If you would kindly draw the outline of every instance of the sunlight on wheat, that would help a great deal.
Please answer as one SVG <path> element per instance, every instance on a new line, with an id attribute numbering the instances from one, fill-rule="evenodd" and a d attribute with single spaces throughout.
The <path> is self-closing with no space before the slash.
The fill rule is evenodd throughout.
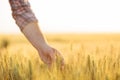
<path id="1" fill-rule="evenodd" d="M 90 36 L 86 35 L 76 35 L 78 36 L 71 35 L 73 36 L 65 35 L 59 35 L 59 37 L 56 35 L 48 35 L 47 38 L 49 43 L 53 46 L 61 51 L 64 57 L 65 61 L 65 65 L 64 70 L 61 70 L 56 67 L 59 63 L 59 59 L 58 62 L 57 60 L 54 66 L 50 69 L 41 61 L 37 52 L 27 40 L 22 36 L 15 36 L 14 34 L 13 38 L 9 36 L 3 35 L 1 35 L 0 42 L 0 80 L 120 80 L 120 40 L 117 38 L 105 37 L 107 38 L 102 37 L 99 35 L 101 38 L 93 36 L 90 39 Z M 119 37 L 119 36 L 120 35 L 116 36 Z"/>

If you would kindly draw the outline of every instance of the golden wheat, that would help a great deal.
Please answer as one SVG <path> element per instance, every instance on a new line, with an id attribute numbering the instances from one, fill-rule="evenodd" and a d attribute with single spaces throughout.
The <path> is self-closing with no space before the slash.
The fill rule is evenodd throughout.
<path id="1" fill-rule="evenodd" d="M 47 39 L 51 45 L 61 51 L 64 57 L 65 61 L 65 66 L 63 71 L 59 70 L 55 65 L 50 71 L 48 68 L 45 64 L 41 61 L 37 52 L 32 46 L 23 36 L 19 35 L 12 35 L 12 38 L 11 35 L 0 35 L 0 80 L 120 80 L 120 35 L 118 34 L 99 34 L 95 35 L 93 34 L 89 35 L 81 34 L 59 34 L 57 35 L 47 34 Z"/>

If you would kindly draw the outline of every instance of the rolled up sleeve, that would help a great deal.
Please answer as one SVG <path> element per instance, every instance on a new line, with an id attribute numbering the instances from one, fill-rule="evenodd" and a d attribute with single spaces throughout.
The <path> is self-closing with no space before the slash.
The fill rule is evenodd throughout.
<path id="1" fill-rule="evenodd" d="M 30 3 L 26 0 L 9 0 L 9 1 L 11 7 L 12 13 L 13 18 L 14 18 L 16 23 L 20 28 L 22 31 L 26 25 L 32 22 L 38 22 L 38 21 L 36 17 L 32 11 L 30 7 Z"/>

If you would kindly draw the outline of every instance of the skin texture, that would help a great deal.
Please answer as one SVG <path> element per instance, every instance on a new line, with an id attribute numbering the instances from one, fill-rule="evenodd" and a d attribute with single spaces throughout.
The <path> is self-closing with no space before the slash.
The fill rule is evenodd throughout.
<path id="1" fill-rule="evenodd" d="M 64 60 L 60 52 L 56 49 L 50 46 L 45 39 L 40 29 L 39 30 L 39 26 L 37 22 L 34 22 L 30 23 L 24 27 L 24 29 L 22 31 L 23 33 L 30 42 L 37 50 L 41 59 L 44 63 L 48 65 L 48 67 L 51 67 L 53 63 L 55 63 L 58 59 L 59 57 L 59 64 L 61 69 L 63 69 L 64 61 Z"/>

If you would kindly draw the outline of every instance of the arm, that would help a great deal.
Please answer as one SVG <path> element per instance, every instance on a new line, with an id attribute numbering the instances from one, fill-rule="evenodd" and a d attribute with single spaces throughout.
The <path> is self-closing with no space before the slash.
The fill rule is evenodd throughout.
<path id="1" fill-rule="evenodd" d="M 18 25 L 22 32 L 30 42 L 37 50 L 40 56 L 41 60 L 49 66 L 54 62 L 56 58 L 56 54 L 59 54 L 61 56 L 62 60 L 62 66 L 64 62 L 63 63 L 63 58 L 59 51 L 54 48 L 53 48 L 49 45 L 47 43 L 40 29 L 39 28 L 38 21 L 35 16 L 30 7 L 30 5 L 27 1 L 26 3 L 25 0 L 9 0 L 11 6 L 13 18 L 15 19 L 17 25 Z"/>

